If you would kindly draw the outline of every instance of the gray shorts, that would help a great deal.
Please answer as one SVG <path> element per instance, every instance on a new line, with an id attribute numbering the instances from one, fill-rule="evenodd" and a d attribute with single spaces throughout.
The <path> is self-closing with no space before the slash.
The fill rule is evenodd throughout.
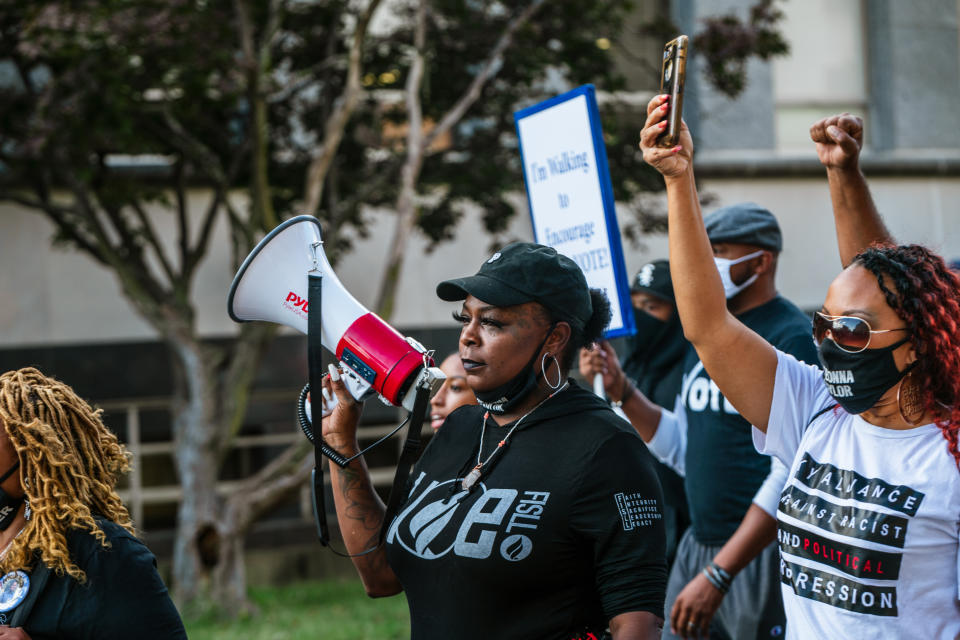
<path id="1" fill-rule="evenodd" d="M 775 541 L 769 545 L 733 579 L 731 589 L 725 596 L 710 625 L 709 640 L 768 640 L 784 637 L 786 623 L 782 602 L 779 574 L 779 552 Z M 692 528 L 688 528 L 678 546 L 677 553 L 668 582 L 662 640 L 674 640 L 679 638 L 670 633 L 670 614 L 673 604 L 680 592 L 715 556 L 721 547 L 701 545 L 694 537 Z"/>

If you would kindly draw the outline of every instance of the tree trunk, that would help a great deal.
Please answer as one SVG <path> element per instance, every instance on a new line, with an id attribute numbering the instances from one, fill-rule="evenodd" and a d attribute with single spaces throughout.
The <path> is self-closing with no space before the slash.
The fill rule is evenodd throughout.
<path id="1" fill-rule="evenodd" d="M 252 613 L 255 609 L 247 598 L 247 591 L 244 556 L 245 546 L 245 536 L 251 525 L 268 509 L 280 499 L 299 490 L 308 477 L 313 466 L 313 450 L 305 439 L 293 445 L 254 475 L 242 481 L 226 500 L 218 529 L 218 559 L 212 574 L 213 579 L 212 592 L 217 604 L 232 616 L 244 613 Z"/>
<path id="2" fill-rule="evenodd" d="M 196 341 L 188 338 L 168 341 L 173 350 L 174 383 L 175 387 L 172 408 L 175 460 L 182 496 L 178 511 L 173 563 L 173 591 L 175 600 L 181 606 L 194 604 L 208 596 L 205 574 L 217 555 L 211 553 L 210 546 L 214 542 L 221 509 L 216 493 L 217 471 L 219 467 L 219 456 L 216 433 L 217 418 L 215 414 L 216 400 L 213 353 Z"/>
<path id="3" fill-rule="evenodd" d="M 257 608 L 248 600 L 244 557 L 246 527 L 229 516 L 229 511 L 219 530 L 219 544 L 217 564 L 213 572 L 212 595 L 218 606 L 232 617 L 255 613 Z"/>

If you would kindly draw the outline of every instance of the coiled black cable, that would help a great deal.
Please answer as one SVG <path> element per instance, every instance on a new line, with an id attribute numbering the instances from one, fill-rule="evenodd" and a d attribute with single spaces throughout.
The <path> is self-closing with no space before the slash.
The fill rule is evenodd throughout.
<path id="1" fill-rule="evenodd" d="M 365 454 L 390 438 L 406 425 L 411 419 L 410 414 L 395 428 L 389 433 L 350 458 L 345 457 L 334 450 L 323 440 L 322 436 L 317 436 L 314 432 L 311 421 L 306 412 L 306 401 L 311 388 L 308 382 L 301 391 L 297 403 L 297 416 L 300 428 L 309 441 L 316 447 L 318 447 L 325 456 L 342 468 L 346 467 L 351 461 Z"/>

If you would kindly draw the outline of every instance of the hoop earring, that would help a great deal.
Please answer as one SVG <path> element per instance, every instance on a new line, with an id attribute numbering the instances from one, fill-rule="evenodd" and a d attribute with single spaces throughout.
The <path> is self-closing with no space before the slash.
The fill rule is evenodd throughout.
<path id="1" fill-rule="evenodd" d="M 912 371 L 903 379 L 898 387 L 897 396 L 897 402 L 899 414 L 903 420 L 912 426 L 918 426 L 923 416 L 924 411 L 920 392 L 916 389 L 914 384 L 910 384 L 910 388 L 904 393 L 903 388 L 912 378 Z M 907 413 L 904 409 L 904 401 L 906 402 L 907 408 L 914 412 L 919 407 L 919 415 L 915 418 L 908 417 Z"/>
<path id="2" fill-rule="evenodd" d="M 554 356 L 548 352 L 543 355 L 541 362 L 541 370 L 544 380 L 553 391 L 559 389 L 563 381 L 559 363 L 555 356 Z M 555 385 L 550 382 L 547 377 L 546 370 L 549 366 L 545 366 L 546 359 L 548 356 L 552 359 L 558 370 L 558 380 Z"/>

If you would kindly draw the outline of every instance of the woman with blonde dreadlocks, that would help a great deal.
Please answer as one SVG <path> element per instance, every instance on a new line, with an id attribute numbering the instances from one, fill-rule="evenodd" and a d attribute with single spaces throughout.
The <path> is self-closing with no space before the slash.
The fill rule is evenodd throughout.
<path id="1" fill-rule="evenodd" d="M 126 450 L 102 422 L 99 410 L 94 410 L 68 386 L 30 367 L 0 375 L 0 498 L 0 640 L 57 638 L 106 640 L 124 638 L 186 638 L 184 627 L 158 572 L 153 554 L 135 537 L 131 520 L 115 489 L 120 474 L 130 470 Z"/>

